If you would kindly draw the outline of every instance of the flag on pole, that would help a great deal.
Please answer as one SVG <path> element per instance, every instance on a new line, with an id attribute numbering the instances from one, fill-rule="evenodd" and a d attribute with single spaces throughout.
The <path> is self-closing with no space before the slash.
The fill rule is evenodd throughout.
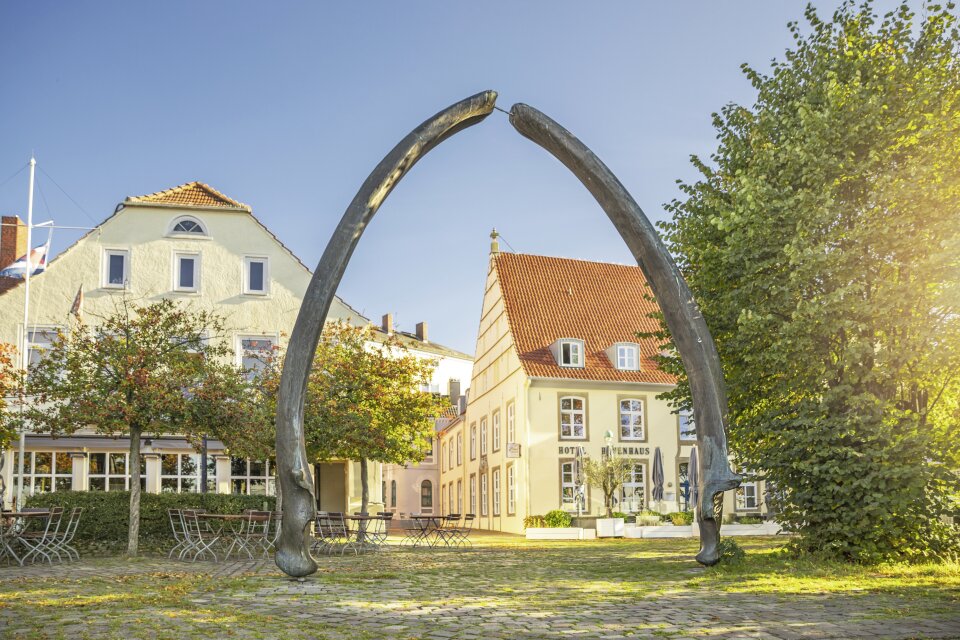
<path id="1" fill-rule="evenodd" d="M 82 320 L 83 296 L 83 290 L 82 283 L 79 287 L 76 295 L 70 310 L 70 313 L 74 315 L 78 320 Z"/>
<path id="2" fill-rule="evenodd" d="M 46 243 L 35 248 L 29 252 L 30 274 L 32 276 L 44 271 L 46 267 L 50 244 L 49 237 Z M 24 255 L 17 260 L 0 271 L 0 276 L 22 279 L 26 277 L 28 260 L 28 256 Z"/>

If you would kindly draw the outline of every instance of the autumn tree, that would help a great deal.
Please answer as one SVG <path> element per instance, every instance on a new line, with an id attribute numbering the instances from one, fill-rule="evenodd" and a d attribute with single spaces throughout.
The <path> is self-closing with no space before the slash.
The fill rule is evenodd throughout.
<path id="1" fill-rule="evenodd" d="M 808 7 L 805 25 L 789 24 L 795 43 L 767 74 L 743 65 L 758 95 L 753 106 L 729 105 L 713 117 L 720 142 L 710 161 L 692 160 L 702 175 L 697 183 L 681 185 L 686 197 L 671 204 L 672 219 L 662 227 L 718 344 L 730 398 L 730 443 L 741 464 L 762 473 L 777 490 L 782 520 L 799 532 L 801 549 L 859 562 L 946 557 L 957 551 L 957 532 L 941 520 L 958 488 L 956 471 L 960 466 L 960 142 L 960 41 L 955 6 L 927 4 L 919 17 L 905 3 L 879 18 L 869 2 L 858 7 L 847 1 L 827 21 Z M 690 404 L 685 383 L 673 394 L 679 405 Z M 667 359 L 663 365 L 682 375 L 678 362 Z"/>
<path id="2" fill-rule="evenodd" d="M 123 298 L 115 312 L 95 327 L 78 321 L 66 332 L 61 332 L 37 364 L 30 369 L 27 385 L 28 396 L 34 400 L 25 413 L 33 431 L 62 435 L 89 428 L 106 435 L 129 437 L 130 500 L 128 554 L 137 555 L 140 501 L 141 437 L 180 433 L 197 444 L 204 433 L 224 433 L 257 413 L 241 368 L 228 364 L 231 353 L 224 334 L 222 318 L 208 311 L 192 311 L 167 300 L 141 306 Z"/>
<path id="3" fill-rule="evenodd" d="M 436 362 L 415 356 L 395 335 L 378 340 L 372 327 L 361 328 L 338 322 L 327 324 L 321 337 L 309 377 L 304 410 L 304 431 L 308 456 L 318 462 L 331 459 L 355 460 L 360 462 L 362 493 L 361 511 L 366 511 L 369 501 L 368 462 L 394 463 L 419 462 L 431 450 L 435 418 L 447 407 L 448 402 L 421 389 L 430 382 Z M 278 357 L 261 371 L 256 382 L 263 395 L 263 406 L 268 411 L 274 409 L 282 358 Z M 239 437 L 229 435 L 231 448 L 240 447 L 244 452 L 263 450 L 265 435 L 248 432 Z M 267 435 L 272 439 L 275 432 L 272 427 Z"/>
<path id="4" fill-rule="evenodd" d="M 583 470 L 587 483 L 600 489 L 603 494 L 607 518 L 612 517 L 613 499 L 618 489 L 630 479 L 633 463 L 628 459 L 613 453 L 612 447 L 610 453 L 602 455 L 600 459 L 588 458 L 584 460 Z"/>
<path id="5" fill-rule="evenodd" d="M 6 343 L 0 343 L 0 450 L 7 447 L 17 435 L 17 420 L 7 412 L 12 410 L 9 399 L 18 396 L 18 390 L 22 383 L 22 376 L 17 361 L 17 353 L 14 346 Z"/>

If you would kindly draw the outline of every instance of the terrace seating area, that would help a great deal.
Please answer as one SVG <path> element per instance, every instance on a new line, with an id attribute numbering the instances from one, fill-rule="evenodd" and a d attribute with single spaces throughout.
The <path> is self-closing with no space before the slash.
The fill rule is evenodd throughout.
<path id="1" fill-rule="evenodd" d="M 221 514 L 209 513 L 203 510 L 169 509 L 168 516 L 175 545 L 167 553 L 171 559 L 175 553 L 179 560 L 211 559 L 215 562 L 229 560 L 235 553 L 237 558 L 253 560 L 267 557 L 273 551 L 280 532 L 281 512 L 248 510 L 240 514 Z"/>
<path id="2" fill-rule="evenodd" d="M 18 512 L 6 511 L 0 513 L 0 559 L 8 564 L 14 562 L 21 566 L 29 563 L 44 562 L 49 563 L 79 560 L 81 555 L 72 545 L 83 511 L 81 507 L 74 508 L 66 515 L 62 507 L 54 507 L 47 509 L 24 509 Z"/>

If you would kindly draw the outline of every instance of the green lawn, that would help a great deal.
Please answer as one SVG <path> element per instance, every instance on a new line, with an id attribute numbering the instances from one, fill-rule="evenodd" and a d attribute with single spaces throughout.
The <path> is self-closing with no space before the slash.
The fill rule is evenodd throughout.
<path id="1" fill-rule="evenodd" d="M 468 637 L 564 637 L 573 628 L 590 634 L 663 637 L 701 635 L 715 628 L 741 629 L 754 624 L 775 638 L 777 625 L 820 623 L 831 626 L 854 616 L 860 630 L 875 622 L 883 629 L 914 629 L 925 620 L 960 631 L 960 565 L 856 567 L 792 559 L 783 549 L 784 539 L 740 539 L 746 560 L 707 569 L 695 564 L 696 540 L 529 541 L 509 536 L 481 536 L 472 552 L 395 551 L 361 556 L 321 558 L 318 574 L 301 583 L 284 578 L 272 565 L 185 564 L 158 558 L 101 558 L 47 568 L 0 567 L 0 636 L 7 638 L 290 637 L 373 638 Z M 708 610 L 716 604 L 724 611 L 715 615 Z M 229 569 L 241 572 L 234 576 L 220 575 Z"/>

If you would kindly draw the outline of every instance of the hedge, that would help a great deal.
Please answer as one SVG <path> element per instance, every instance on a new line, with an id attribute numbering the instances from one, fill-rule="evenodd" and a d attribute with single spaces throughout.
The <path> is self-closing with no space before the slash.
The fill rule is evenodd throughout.
<path id="1" fill-rule="evenodd" d="M 83 552 L 112 552 L 125 550 L 127 546 L 130 492 L 76 491 L 42 493 L 27 498 L 26 507 L 63 507 L 66 517 L 74 507 L 82 507 L 83 511 L 75 540 L 75 546 Z M 172 508 L 193 508 L 204 509 L 212 513 L 240 513 L 246 509 L 262 509 L 266 503 L 268 511 L 275 508 L 275 497 L 237 495 L 231 494 L 167 493 L 155 494 L 143 492 L 141 496 L 140 515 L 140 548 L 145 551 L 159 551 L 168 549 L 173 543 L 167 511 Z"/>

